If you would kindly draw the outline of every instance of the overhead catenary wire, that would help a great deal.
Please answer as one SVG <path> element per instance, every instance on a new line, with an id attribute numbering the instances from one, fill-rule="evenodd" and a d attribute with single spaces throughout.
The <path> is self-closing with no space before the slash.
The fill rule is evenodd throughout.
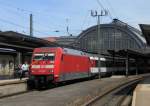
<path id="1" fill-rule="evenodd" d="M 103 10 L 107 10 L 109 18 L 112 20 L 113 20 L 113 18 L 109 9 L 106 9 L 100 1 L 101 0 L 96 0 L 98 4 Z"/>
<path id="2" fill-rule="evenodd" d="M 104 1 L 108 3 L 106 4 L 108 4 L 110 8 L 108 9 L 111 10 L 113 12 L 114 16 L 114 17 L 118 19 L 117 13 L 116 12 L 111 4 L 109 0 L 105 0 Z"/>
<path id="3" fill-rule="evenodd" d="M 9 3 L 8 3 L 1 1 L 0 0 L 0 5 L 2 5 L 6 7 L 6 6 L 10 8 L 13 8 L 19 11 L 29 14 L 30 12 L 30 14 L 33 13 L 31 14 L 35 13 L 35 12 L 25 9 L 17 7 Z"/>
<path id="4" fill-rule="evenodd" d="M 22 25 L 17 24 L 13 22 L 9 21 L 5 19 L 0 18 L 0 21 L 4 23 L 10 24 L 14 26 L 19 27 L 24 29 L 28 29 L 30 27 L 26 27 Z M 11 8 L 11 10 L 8 8 L 6 8 L 5 11 L 9 12 L 15 15 L 20 16 L 24 19 L 23 14 L 17 14 L 15 10 L 14 12 Z M 47 34 L 45 32 L 39 31 L 35 29 L 34 31 L 39 33 L 42 34 Z M 9 18 L 12 19 L 14 18 Z M 28 21 L 27 19 L 26 21 Z M 27 13 L 27 15 L 28 15 L 28 14 Z M 27 32 L 26 31 L 26 33 L 27 33 Z"/>
<path id="5" fill-rule="evenodd" d="M 29 29 L 29 27 L 23 26 L 10 21 L 0 18 L 0 21 L 5 23 L 10 24 L 17 27 L 25 29 Z M 47 33 L 39 31 L 35 29 L 35 32 L 37 32 L 41 34 L 47 34 Z"/>
<path id="6" fill-rule="evenodd" d="M 19 16 L 19 17 L 22 16 L 23 19 L 26 19 L 23 16 L 29 16 L 29 12 L 32 12 L 28 10 L 21 9 L 13 6 L 10 6 L 10 8 L 6 6 L 7 9 L 5 9 L 5 12 L 8 9 L 8 10 L 10 10 L 10 11 L 7 11 L 7 12 L 10 12 L 15 15 L 14 15 Z M 51 26 L 47 25 L 44 24 L 44 23 L 41 23 L 41 22 L 37 21 L 34 19 L 34 21 L 33 20 L 34 24 L 39 25 L 41 26 L 42 25 L 42 27 L 44 27 L 44 30 L 48 30 L 49 32 L 55 32 L 55 30 L 58 30 L 62 32 L 65 33 L 65 31 L 61 30 L 59 28 L 56 27 L 51 27 Z M 39 32 L 39 33 L 44 33 L 45 32 L 39 31 L 34 28 L 34 31 Z M 20 11 L 22 14 L 17 14 L 17 11 L 19 12 Z M 10 8 L 12 8 L 15 9 L 16 11 L 13 10 L 10 10 Z M 78 29 L 71 29 L 75 31 L 77 31 Z M 28 13 L 24 13 L 24 11 L 28 12 Z M 64 27 L 64 26 L 61 26 L 61 27 Z M 28 21 L 28 20 L 25 20 Z M 60 27 L 60 24 L 59 27 Z M 1 2 L 0 2 L 1 3 Z M 1 4 L 0 5 L 1 5 Z M 38 13 L 37 13 L 38 14 Z M 23 14 L 24 14 L 24 15 Z M 27 17 L 26 17 L 27 18 Z M 9 23 L 10 24 L 10 23 Z M 23 27 L 22 27 L 23 28 Z"/>
<path id="7" fill-rule="evenodd" d="M 50 32 L 55 32 L 56 29 L 59 29 L 57 28 L 51 28 L 50 26 L 46 25 L 43 24 L 43 23 L 38 22 L 34 20 L 34 22 L 33 20 L 34 24 L 38 25 L 42 25 L 42 24 L 45 26 L 41 26 L 44 27 L 44 30 L 48 30 Z M 2 19 L 0 21 L 3 22 L 7 23 L 8 24 L 9 24 L 22 28 L 26 29 L 30 27 L 24 27 L 23 25 L 19 25 L 12 22 L 8 21 L 5 19 L 6 20 Z M 34 31 L 39 33 L 40 34 L 44 34 L 49 35 L 49 34 L 42 31 L 36 30 L 34 27 Z M 21 16 L 21 15 L 16 13 L 16 11 L 10 10 L 12 11 L 8 11 L 6 12 L 10 12 L 14 14 L 14 15 Z M 64 33 L 66 32 L 63 30 L 58 30 L 60 31 Z M 75 31 L 79 29 L 73 29 Z M 28 15 L 29 17 L 29 14 L 25 14 Z M 9 18 L 11 19 L 14 17 L 10 18 L 12 17 Z M 27 33 L 26 31 L 25 33 Z M 23 15 L 22 16 L 23 18 Z M 27 19 L 27 21 L 28 21 L 28 20 Z M 52 31 L 52 29 L 53 29 L 53 30 Z M 23 30 L 23 32 L 24 32 L 24 31 Z"/>
<path id="8" fill-rule="evenodd" d="M 49 21 L 45 23 L 44 22 L 36 21 L 40 19 L 38 16 L 44 15 L 44 17 L 41 17 L 45 19 L 45 20 L 47 19 L 48 21 L 48 17 L 49 19 L 51 15 L 47 13 L 43 13 L 46 11 L 39 12 L 41 11 L 35 11 L 27 9 L 24 9 L 24 8 L 13 5 L 11 2 L 5 2 L 0 0 L 0 5 L 4 6 L 9 9 L 11 13 L 15 14 L 15 15 L 20 17 L 22 14 L 23 19 L 28 19 L 24 21 L 28 21 L 29 14 L 33 14 L 34 16 L 34 25 L 36 25 L 34 29 L 35 32 L 39 32 L 43 34 L 44 33 L 46 32 L 36 30 L 36 26 L 40 27 L 42 30 L 48 30 L 50 32 L 55 32 L 55 30 L 59 30 L 61 33 L 65 33 L 62 28 L 66 27 L 63 25 L 58 24 L 57 26 L 57 23 L 53 22 L 52 23 Z M 85 25 L 86 21 L 85 19 L 85 23 L 84 21 L 82 28 L 81 26 L 81 29 L 75 29 L 75 28 L 70 31 L 77 31 L 75 32 L 79 31 L 83 31 L 83 26 Z M 6 22 L 8 19 L 6 20 L 5 18 Z M 26 28 L 25 28 L 23 29 L 28 29 Z M 13 16 L 12 18 L 14 18 Z M 20 25 L 22 26 L 24 25 Z M 18 25 L 17 27 L 19 27 Z M 24 27 L 20 27 L 22 28 Z M 28 33 L 27 31 L 26 33 Z M 13 12 L 14 11 L 16 12 Z M 89 22 L 88 23 L 89 25 Z"/>
<path id="9" fill-rule="evenodd" d="M 29 30 L 29 27 L 18 24 L 15 23 L 4 19 L 0 18 L 0 21 L 6 23 L 16 26 L 20 28 L 23 28 Z M 42 31 L 40 31 L 36 29 L 34 29 L 34 31 L 39 33 L 42 34 L 48 35 L 49 34 Z M 80 29 L 73 29 L 70 31 L 80 31 Z M 65 33 L 65 30 L 58 30 L 60 31 Z"/>
<path id="10" fill-rule="evenodd" d="M 42 12 L 33 11 L 21 8 L 13 6 L 13 5 L 9 3 L 10 4 L 0 1 L 0 5 L 4 6 L 5 8 L 9 9 L 10 12 L 16 15 L 20 17 L 23 13 L 24 15 L 28 16 L 26 15 L 33 14 L 34 16 L 37 15 L 35 16 L 43 14 L 43 12 L 41 13 Z M 48 29 L 48 28 L 51 29 L 49 28 L 55 29 L 51 27 L 51 26 L 43 24 L 43 23 L 39 22 L 38 23 L 35 18 L 34 21 L 35 25 L 37 23 L 37 25 L 42 25 L 40 24 L 44 25 L 41 27 L 44 27 Z M 46 16 L 49 17 L 47 16 L 49 15 L 44 15 L 44 17 L 41 18 L 44 18 Z M 19 14 L 17 15 L 16 10 Z M 57 26 L 55 25 L 53 24 L 53 26 Z M 51 21 L 50 24 L 52 25 Z M 59 26 L 60 28 L 60 25 L 56 25 Z M 15 13 L 14 11 L 15 9 Z M 20 13 L 21 11 L 21 15 Z M 62 27 L 64 27 L 63 25 Z M 10 8 L 11 8 L 11 9 L 10 10 Z M 13 10 L 12 11 L 12 9 L 13 9 Z M 49 31 L 50 31 L 50 30 L 49 29 Z"/>
<path id="11" fill-rule="evenodd" d="M 15 15 L 18 16 L 19 14 L 19 18 L 21 16 L 22 18 L 26 18 L 23 16 L 27 16 L 25 17 L 27 18 L 31 12 L 34 16 L 34 12 L 32 11 L 21 9 L 17 7 L 9 6 L 11 7 L 5 6 L 6 9 L 3 10 L 6 11 L 10 12 Z M 33 22 L 36 23 L 37 23 L 41 25 L 42 24 L 36 21 Z M 3 5 L 1 3 L 0 1 L 0 5 Z M 13 11 L 12 9 L 13 7 Z M 10 8 L 11 8 L 11 9 L 10 10 Z M 21 14 L 20 13 L 21 11 Z M 47 27 L 47 26 L 46 25 L 46 27 Z M 49 25 L 49 27 L 50 27 L 50 26 Z"/>
<path id="12" fill-rule="evenodd" d="M 83 30 L 84 25 L 85 25 L 87 20 L 89 16 L 89 11 L 88 11 L 85 16 L 83 22 L 81 26 L 81 30 Z"/>
<path id="13" fill-rule="evenodd" d="M 105 10 L 105 9 L 102 3 L 98 0 L 96 0 L 100 7 L 104 10 Z"/>

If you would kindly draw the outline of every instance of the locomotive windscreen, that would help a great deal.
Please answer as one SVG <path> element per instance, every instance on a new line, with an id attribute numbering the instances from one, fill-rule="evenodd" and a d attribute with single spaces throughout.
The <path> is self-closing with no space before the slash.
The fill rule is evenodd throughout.
<path id="1" fill-rule="evenodd" d="M 54 61 L 55 57 L 54 54 L 50 53 L 52 54 L 46 54 L 42 53 L 44 54 L 34 54 L 33 59 L 34 60 L 47 60 Z"/>

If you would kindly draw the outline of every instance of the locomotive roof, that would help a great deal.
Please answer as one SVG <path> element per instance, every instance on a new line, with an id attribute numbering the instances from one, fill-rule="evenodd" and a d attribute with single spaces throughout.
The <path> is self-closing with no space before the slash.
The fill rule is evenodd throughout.
<path id="1" fill-rule="evenodd" d="M 78 55 L 83 56 L 88 56 L 87 53 L 79 50 L 67 48 L 61 47 L 40 47 L 43 48 L 51 48 L 55 49 L 60 48 L 62 49 L 63 53 L 68 54 Z M 41 48 L 37 48 L 35 49 L 39 49 Z"/>
<path id="2" fill-rule="evenodd" d="M 76 55 L 87 56 L 87 54 L 85 52 L 78 50 L 67 48 L 63 48 L 63 53 Z"/>

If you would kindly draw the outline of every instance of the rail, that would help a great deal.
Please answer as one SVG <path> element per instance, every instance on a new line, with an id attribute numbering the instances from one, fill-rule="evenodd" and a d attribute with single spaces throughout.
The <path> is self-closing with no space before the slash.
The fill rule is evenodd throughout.
<path id="1" fill-rule="evenodd" d="M 119 85 L 118 86 L 110 87 L 111 88 L 104 91 L 104 92 L 97 96 L 93 98 L 89 101 L 88 101 L 84 104 L 81 106 L 90 106 L 94 105 L 94 104 L 102 99 L 103 99 L 112 93 L 117 92 L 118 92 L 122 89 L 128 88 L 128 90 L 127 91 L 123 91 L 127 93 L 131 92 L 132 89 L 133 91 L 133 89 L 139 81 L 143 80 L 144 77 L 138 77 L 133 79 L 132 79 L 128 81 L 126 81 L 126 82 Z M 121 106 L 121 105 L 126 98 L 126 96 L 121 96 L 117 102 L 115 101 L 117 105 L 117 106 Z"/>

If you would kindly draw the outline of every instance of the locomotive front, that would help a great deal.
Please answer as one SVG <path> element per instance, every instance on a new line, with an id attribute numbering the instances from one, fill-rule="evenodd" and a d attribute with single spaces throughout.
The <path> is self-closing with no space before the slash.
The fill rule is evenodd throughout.
<path id="1" fill-rule="evenodd" d="M 54 51 L 47 48 L 48 49 L 38 48 L 34 50 L 32 57 L 31 65 L 30 70 L 30 75 L 29 79 L 32 83 L 32 85 L 33 85 L 37 88 L 48 86 L 48 84 L 54 80 L 54 68 L 55 64 L 54 66 L 55 58 L 55 52 L 52 52 Z"/>

